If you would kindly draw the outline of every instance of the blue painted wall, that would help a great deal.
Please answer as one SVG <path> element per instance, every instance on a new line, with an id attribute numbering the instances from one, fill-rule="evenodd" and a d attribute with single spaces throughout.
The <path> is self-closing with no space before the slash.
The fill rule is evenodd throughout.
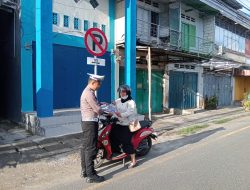
<path id="1" fill-rule="evenodd" d="M 86 63 L 88 57 L 92 57 L 85 48 L 82 48 L 69 46 L 54 44 L 53 47 L 53 62 L 54 70 L 53 74 L 54 100 L 54 109 L 69 108 L 79 108 L 80 104 L 80 98 L 82 91 L 86 86 L 88 81 L 88 77 L 87 73 L 94 73 L 94 67 Z M 110 52 L 108 52 L 101 57 L 106 60 L 106 67 L 98 67 L 98 74 L 105 75 L 105 79 L 103 82 L 101 87 L 98 92 L 98 100 L 100 101 L 111 102 L 111 74 L 111 65 L 110 63 L 111 59 Z M 36 54 L 33 54 L 33 62 L 34 71 L 36 70 L 35 66 Z M 34 108 L 36 111 L 36 103 L 35 89 L 34 92 Z M 34 84 L 35 86 L 36 76 L 36 72 L 33 72 Z M 33 46 L 33 50 L 35 53 L 35 42 Z M 36 89 L 36 86 L 33 87 Z"/>
<path id="2" fill-rule="evenodd" d="M 87 57 L 94 57 L 89 54 L 85 48 L 72 47 L 68 46 L 58 45 L 54 45 L 54 91 L 54 109 L 79 107 L 81 93 L 87 84 L 88 80 L 88 76 L 87 73 L 94 73 L 94 66 L 90 65 L 86 65 Z M 98 75 L 105 75 L 105 79 L 103 82 L 101 87 L 98 92 L 98 100 L 101 101 L 111 102 L 111 95 L 110 91 L 111 87 L 111 77 L 110 52 L 108 52 L 101 58 L 106 59 L 106 66 L 104 67 L 98 66 Z"/>

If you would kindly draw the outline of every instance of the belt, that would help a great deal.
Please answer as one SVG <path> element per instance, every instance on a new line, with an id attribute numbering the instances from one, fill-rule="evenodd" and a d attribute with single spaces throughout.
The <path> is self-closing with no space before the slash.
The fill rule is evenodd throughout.
<path id="1" fill-rule="evenodd" d="M 85 118 L 81 120 L 84 121 L 90 121 L 99 122 L 99 119 L 97 118 Z"/>

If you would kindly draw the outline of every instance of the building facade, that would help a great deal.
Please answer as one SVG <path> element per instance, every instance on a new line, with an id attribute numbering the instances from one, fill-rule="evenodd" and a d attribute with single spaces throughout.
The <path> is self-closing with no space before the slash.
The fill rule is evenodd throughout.
<path id="1" fill-rule="evenodd" d="M 114 46 L 114 2 L 110 0 L 99 1 L 99 6 L 94 9 L 88 0 L 77 1 L 71 0 L 48 0 L 38 1 L 21 0 L 21 17 L 22 39 L 21 60 L 22 112 L 28 112 L 37 111 L 41 117 L 52 116 L 54 109 L 58 109 L 79 108 L 79 100 L 82 90 L 86 86 L 88 78 L 87 73 L 94 73 L 94 67 L 87 64 L 87 57 L 93 57 L 87 50 L 84 43 L 84 35 L 89 28 L 98 28 L 102 30 L 107 37 L 108 43 L 108 51 L 100 58 L 105 59 L 106 65 L 103 67 L 98 67 L 98 74 L 106 76 L 102 86 L 98 94 L 98 100 L 110 102 L 114 97 L 114 87 L 112 83 L 114 80 L 112 74 L 115 65 L 113 52 Z"/>
<path id="2" fill-rule="evenodd" d="M 148 113 L 147 107 L 149 84 L 147 75 L 148 69 L 148 47 L 152 48 L 152 88 L 152 102 L 153 112 L 158 112 L 165 108 L 177 108 L 181 109 L 200 108 L 204 108 L 204 102 L 206 97 L 216 96 L 218 100 L 218 106 L 225 106 L 230 105 L 237 100 L 242 99 L 243 95 L 248 89 L 247 76 L 241 76 L 244 72 L 235 73 L 236 69 L 241 70 L 249 64 L 249 27 L 250 20 L 249 16 L 240 11 L 242 5 L 236 1 L 232 0 L 228 1 L 184 0 L 180 1 L 138 0 L 136 8 L 136 46 L 136 68 L 137 73 L 136 86 L 137 95 L 136 96 L 137 104 L 143 108 L 138 110 L 142 113 Z M 120 65 L 120 74 L 126 67 L 126 55 L 124 48 L 126 44 L 125 31 L 126 15 L 123 8 L 126 6 L 126 1 L 116 1 L 116 14 L 115 25 L 116 29 L 115 38 L 117 48 L 120 53 L 117 60 Z M 120 84 L 124 82 L 124 76 L 116 74 L 120 80 Z M 138 74 L 144 70 L 144 75 Z M 155 84 L 160 85 L 155 88 Z"/>

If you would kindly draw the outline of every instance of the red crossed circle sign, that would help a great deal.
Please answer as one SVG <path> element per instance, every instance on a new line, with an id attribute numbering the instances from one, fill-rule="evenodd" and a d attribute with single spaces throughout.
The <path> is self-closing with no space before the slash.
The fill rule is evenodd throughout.
<path id="1" fill-rule="evenodd" d="M 106 37 L 103 31 L 97 28 L 90 28 L 86 33 L 84 39 L 85 45 L 89 53 L 95 56 L 100 56 L 104 55 L 106 51 L 108 46 L 108 42 Z"/>

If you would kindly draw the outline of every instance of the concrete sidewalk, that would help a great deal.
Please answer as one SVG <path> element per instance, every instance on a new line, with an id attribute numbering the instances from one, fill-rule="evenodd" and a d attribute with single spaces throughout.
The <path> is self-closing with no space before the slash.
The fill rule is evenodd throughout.
<path id="1" fill-rule="evenodd" d="M 41 120 L 50 133 L 46 136 L 42 136 L 32 135 L 24 129 L 19 127 L 15 124 L 4 121 L 0 122 L 0 155 L 5 154 L 16 152 L 20 152 L 33 149 L 41 149 L 41 151 L 59 150 L 61 148 L 66 147 L 68 152 L 72 148 L 79 147 L 81 141 L 81 137 L 80 116 L 77 110 L 73 112 L 67 112 L 65 118 L 63 113 L 58 113 L 52 120 L 46 119 Z M 250 112 L 245 112 L 242 107 L 237 107 L 228 107 L 215 110 L 205 111 L 198 113 L 190 115 L 157 114 L 152 117 L 154 122 L 152 126 L 157 132 L 176 129 L 202 123 L 209 122 L 216 120 L 228 118 L 235 118 L 246 115 L 250 115 Z"/>
<path id="2" fill-rule="evenodd" d="M 156 131 L 169 130 L 176 129 L 189 126 L 218 120 L 227 118 L 231 119 L 236 118 L 241 116 L 250 115 L 250 112 L 246 112 L 242 107 L 236 106 L 229 106 L 231 107 L 227 107 L 214 110 L 204 110 L 201 112 L 195 114 L 187 115 L 181 115 L 165 114 L 161 114 L 153 115 L 152 120 L 154 121 L 153 123 L 153 127 Z"/>

